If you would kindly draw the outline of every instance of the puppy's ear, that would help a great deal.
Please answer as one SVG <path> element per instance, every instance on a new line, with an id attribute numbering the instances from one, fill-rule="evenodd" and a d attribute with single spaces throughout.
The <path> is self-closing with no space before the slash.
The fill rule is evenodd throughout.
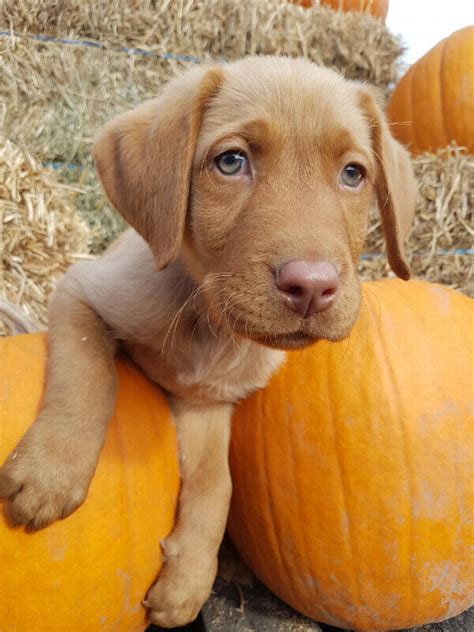
<path id="1" fill-rule="evenodd" d="M 117 117 L 105 126 L 98 136 L 92 149 L 97 169 L 104 189 L 115 208 L 127 221 L 149 243 L 160 270 L 178 256 L 184 230 L 195 146 L 206 104 L 217 92 L 223 78 L 223 70 L 219 67 L 198 68 L 170 82 L 161 96 Z"/>
<path id="2" fill-rule="evenodd" d="M 365 112 L 370 125 L 373 150 L 377 168 L 375 187 L 377 202 L 381 216 L 383 230 L 386 242 L 388 258 L 392 270 L 401 278 L 406 280 L 410 278 L 410 269 L 403 252 L 403 241 L 411 226 L 415 209 L 416 195 L 416 185 L 411 162 L 408 152 L 392 137 L 384 117 L 372 94 L 368 91 L 363 91 L 361 98 L 361 106 Z"/>

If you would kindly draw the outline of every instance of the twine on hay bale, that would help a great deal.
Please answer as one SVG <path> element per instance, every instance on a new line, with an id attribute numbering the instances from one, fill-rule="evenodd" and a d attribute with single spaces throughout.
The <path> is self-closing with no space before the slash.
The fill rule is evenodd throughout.
<path id="1" fill-rule="evenodd" d="M 0 280 L 0 334 L 4 335 L 18 329 L 15 324 L 26 329 L 47 324 L 47 298 L 67 267 L 76 260 L 87 256 L 91 231 L 76 213 L 74 203 L 75 191 L 58 182 L 52 169 L 42 167 L 25 149 L 21 149 L 0 135 L 0 202 L 2 265 Z M 11 304 L 9 309 L 5 307 L 5 300 Z M 21 306 L 17 313 L 13 306 Z"/>
<path id="2" fill-rule="evenodd" d="M 29 38 L 9 37 L 0 37 L 0 120 L 5 135 L 18 145 L 26 145 L 40 160 L 53 161 L 80 162 L 89 158 L 92 138 L 97 129 L 117 113 L 121 112 L 158 93 L 161 84 L 186 65 L 181 62 L 130 56 L 115 52 L 51 43 L 42 43 Z"/>
<path id="3" fill-rule="evenodd" d="M 109 46 L 142 48 L 160 54 L 164 53 L 187 54 L 231 60 L 249 54 L 272 54 L 307 57 L 315 61 L 338 69 L 347 77 L 366 80 L 385 89 L 397 79 L 397 61 L 401 51 L 400 41 L 387 31 L 382 22 L 367 14 L 334 12 L 330 8 L 315 6 L 309 9 L 281 0 L 118 0 L 83 2 L 69 0 L 3 0 L 0 16 L 0 23 L 4 29 L 16 32 L 83 38 L 105 43 Z"/>
<path id="4" fill-rule="evenodd" d="M 451 251 L 464 251 L 474 248 L 474 155 L 467 154 L 465 150 L 453 144 L 435 153 L 423 153 L 412 160 L 419 188 L 414 225 L 407 239 L 406 248 L 413 275 L 429 281 L 441 283 L 459 289 L 469 295 L 474 296 L 474 258 L 472 254 L 446 254 Z M 362 278 L 373 279 L 392 274 L 385 256 L 362 261 L 359 268 Z M 371 253 L 382 254 L 384 250 L 383 236 L 378 215 L 375 209 L 372 214 L 367 241 L 367 251 Z"/>
<path id="5" fill-rule="evenodd" d="M 74 161 L 85 159 L 93 133 L 115 114 L 157 94 L 162 83 L 194 62 L 182 55 L 228 60 L 248 54 L 280 54 L 305 57 L 338 70 L 348 78 L 365 80 L 385 90 L 397 79 L 397 63 L 402 49 L 399 42 L 380 21 L 367 14 L 334 12 L 327 7 L 308 9 L 280 0 L 233 0 L 155 1 L 116 0 L 82 3 L 72 0 L 5 0 L 0 6 L 0 31 L 25 35 L 0 37 L 0 114 L 5 134 L 14 142 L 27 145 L 40 159 Z M 61 38 L 61 42 L 37 40 L 33 37 Z M 95 43 L 106 48 L 89 47 Z"/>

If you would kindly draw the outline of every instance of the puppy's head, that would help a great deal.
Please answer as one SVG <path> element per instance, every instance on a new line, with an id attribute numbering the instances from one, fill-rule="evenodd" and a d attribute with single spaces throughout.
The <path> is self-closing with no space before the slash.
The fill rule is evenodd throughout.
<path id="1" fill-rule="evenodd" d="M 363 244 L 369 208 L 376 201 L 380 210 L 390 264 L 398 276 L 407 280 L 410 272 L 403 255 L 402 240 L 410 224 L 414 209 L 415 185 L 408 154 L 391 136 L 382 114 L 367 87 L 344 80 L 335 73 L 302 60 L 279 58 L 248 58 L 226 66 L 199 67 L 168 84 L 161 97 L 115 119 L 100 134 L 93 148 L 96 164 L 105 189 L 114 206 L 148 242 L 161 269 L 180 255 L 203 292 L 211 317 L 238 334 L 267 345 L 282 348 L 302 347 L 320 338 L 339 340 L 348 334 L 358 314 L 360 295 L 356 266 Z"/>

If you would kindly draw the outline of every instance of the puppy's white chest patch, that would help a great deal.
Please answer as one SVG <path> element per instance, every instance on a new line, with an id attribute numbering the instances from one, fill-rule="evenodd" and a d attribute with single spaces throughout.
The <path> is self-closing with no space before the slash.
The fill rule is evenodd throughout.
<path id="1" fill-rule="evenodd" d="M 210 395 L 220 400 L 235 401 L 242 399 L 267 384 L 271 376 L 283 363 L 285 356 L 284 352 L 265 348 L 253 342 L 247 340 L 239 341 L 230 340 L 223 344 L 222 340 L 209 344 L 207 349 L 199 348 L 190 356 L 188 368 L 180 372 L 177 377 L 182 386 L 191 387 L 199 386 Z"/>

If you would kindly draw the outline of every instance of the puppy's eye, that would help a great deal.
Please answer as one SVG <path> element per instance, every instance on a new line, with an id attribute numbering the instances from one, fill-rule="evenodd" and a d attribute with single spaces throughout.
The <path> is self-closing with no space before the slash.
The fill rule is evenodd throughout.
<path id="1" fill-rule="evenodd" d="M 363 168 L 355 164 L 348 164 L 343 168 L 341 175 L 341 179 L 343 184 L 348 187 L 354 188 L 358 186 L 362 181 L 364 179 L 365 173 Z"/>
<path id="2" fill-rule="evenodd" d="M 218 169 L 222 174 L 230 176 L 235 175 L 241 172 L 246 168 L 248 159 L 243 153 L 235 151 L 226 151 L 215 158 L 214 161 Z"/>

